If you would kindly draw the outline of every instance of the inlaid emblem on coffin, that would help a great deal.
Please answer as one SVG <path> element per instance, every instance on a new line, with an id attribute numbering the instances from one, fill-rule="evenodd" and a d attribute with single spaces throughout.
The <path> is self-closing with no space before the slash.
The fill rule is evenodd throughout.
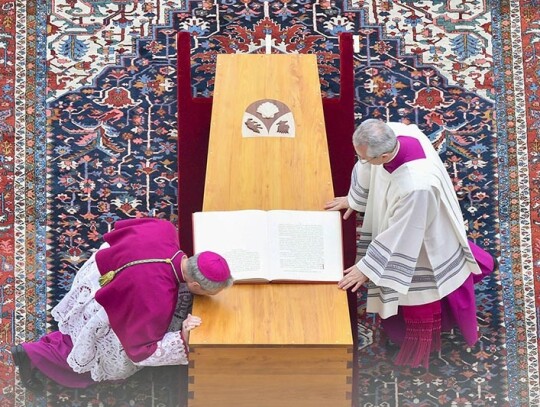
<path id="1" fill-rule="evenodd" d="M 293 115 L 289 107 L 285 104 L 277 100 L 269 99 L 264 99 L 251 103 L 244 113 L 242 123 L 242 137 L 295 137 L 295 123 Z"/>

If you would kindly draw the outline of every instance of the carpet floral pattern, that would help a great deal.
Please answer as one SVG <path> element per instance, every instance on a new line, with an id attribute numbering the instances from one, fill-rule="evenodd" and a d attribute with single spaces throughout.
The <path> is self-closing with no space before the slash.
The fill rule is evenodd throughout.
<path id="1" fill-rule="evenodd" d="M 539 283 L 537 270 L 540 247 L 535 242 L 539 222 L 538 169 L 538 39 L 540 34 L 538 2 L 504 0 L 488 2 L 465 0 L 458 2 L 397 0 L 271 1 L 106 0 L 16 1 L 0 0 L 0 263 L 1 338 L 0 347 L 0 406 L 151 405 L 175 406 L 181 403 L 176 385 L 178 370 L 149 368 L 121 385 L 99 385 L 87 391 L 66 390 L 49 384 L 47 397 L 36 397 L 19 386 L 9 352 L 10 344 L 37 339 L 54 326 L 49 311 L 68 290 L 75 273 L 117 219 L 151 215 L 176 221 L 177 172 L 176 159 L 176 31 L 186 30 L 192 33 L 192 94 L 208 97 L 212 94 L 216 55 L 220 53 L 297 52 L 318 54 L 322 93 L 329 98 L 339 93 L 337 35 L 349 31 L 355 35 L 356 120 L 372 117 L 418 124 L 441 154 L 453 179 L 466 220 L 470 239 L 501 257 L 500 271 L 477 287 L 481 341 L 469 350 L 457 332 L 446 334 L 441 353 L 432 357 L 430 369 L 396 369 L 376 319 L 359 309 L 360 366 L 359 389 L 360 406 L 523 406 L 540 404 L 537 320 Z"/>

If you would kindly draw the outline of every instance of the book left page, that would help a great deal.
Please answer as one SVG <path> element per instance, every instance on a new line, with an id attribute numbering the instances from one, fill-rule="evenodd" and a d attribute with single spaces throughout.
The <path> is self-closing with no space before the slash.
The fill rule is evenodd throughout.
<path id="1" fill-rule="evenodd" d="M 240 210 L 236 211 L 213 211 L 197 212 L 193 214 L 193 239 L 195 253 L 209 250 L 220 254 L 227 260 L 233 277 L 237 281 L 249 281 L 253 282 L 270 280 L 267 253 L 267 235 L 266 212 L 261 210 Z"/>

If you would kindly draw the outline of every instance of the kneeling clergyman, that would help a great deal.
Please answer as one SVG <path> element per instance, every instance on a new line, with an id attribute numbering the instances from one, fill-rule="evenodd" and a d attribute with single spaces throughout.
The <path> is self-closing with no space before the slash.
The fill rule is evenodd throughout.
<path id="1" fill-rule="evenodd" d="M 169 221 L 151 218 L 118 221 L 111 232 L 104 234 L 104 243 L 85 263 L 77 273 L 70 290 L 51 312 L 58 325 L 58 331 L 49 333 L 36 342 L 20 344 L 12 348 L 13 360 L 18 367 L 22 385 L 37 392 L 44 388 L 35 371 L 64 386 L 75 388 L 84 388 L 98 382 L 125 379 L 146 366 L 187 364 L 189 332 L 201 324 L 200 317 L 182 314 L 191 304 L 191 294 L 214 295 L 233 283 L 228 264 L 222 256 L 213 252 L 203 252 L 189 257 L 180 249 L 177 230 Z"/>

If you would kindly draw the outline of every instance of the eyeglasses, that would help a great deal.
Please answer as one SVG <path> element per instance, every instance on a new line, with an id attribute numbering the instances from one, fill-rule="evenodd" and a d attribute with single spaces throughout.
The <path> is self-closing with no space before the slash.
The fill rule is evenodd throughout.
<path id="1" fill-rule="evenodd" d="M 362 158 L 357 154 L 356 153 L 357 160 L 362 164 L 366 164 L 372 161 L 373 160 L 377 159 L 379 157 L 373 157 L 368 159 L 364 159 Z"/>
<path id="2" fill-rule="evenodd" d="M 361 158 L 358 154 L 355 154 L 358 160 L 361 164 L 365 164 L 369 163 L 374 160 L 378 158 L 379 158 L 385 154 L 389 154 L 393 153 L 396 149 L 398 145 L 398 142 L 396 138 L 396 141 L 393 147 L 390 151 L 383 153 L 378 156 L 369 158 L 370 159 L 365 159 Z"/>

